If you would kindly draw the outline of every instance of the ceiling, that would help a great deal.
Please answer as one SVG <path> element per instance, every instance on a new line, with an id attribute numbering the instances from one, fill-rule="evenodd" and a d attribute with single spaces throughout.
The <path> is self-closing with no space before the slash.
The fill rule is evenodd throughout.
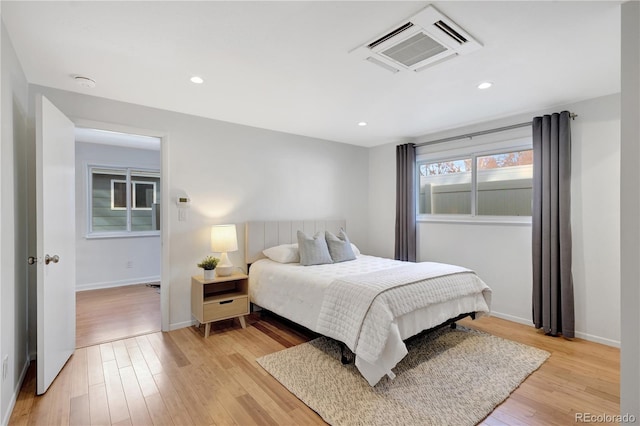
<path id="1" fill-rule="evenodd" d="M 424 2 L 376 1 L 287 1 L 283 2 L 161 1 L 123 2 L 99 1 L 2 1 L 2 16 L 29 83 L 257 127 L 364 146 L 403 141 L 429 133 L 620 92 L 620 1 L 511 1 L 484 2 L 440 1 L 431 3 L 481 43 L 483 48 L 418 72 L 391 73 L 349 53 L 353 49 L 390 30 L 430 3 Z M 81 87 L 72 80 L 75 75 L 88 76 L 97 82 L 95 88 Z M 476 88 L 481 81 L 493 81 L 493 87 L 484 91 Z M 205 79 L 200 85 L 189 82 L 195 74 Z M 368 126 L 356 125 L 363 120 Z"/>

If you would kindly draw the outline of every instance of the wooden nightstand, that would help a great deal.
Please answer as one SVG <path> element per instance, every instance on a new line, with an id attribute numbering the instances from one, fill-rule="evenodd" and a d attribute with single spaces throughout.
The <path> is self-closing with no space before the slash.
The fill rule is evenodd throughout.
<path id="1" fill-rule="evenodd" d="M 242 328 L 246 328 L 246 324 L 244 316 L 249 314 L 248 278 L 247 274 L 236 273 L 227 277 L 216 277 L 210 280 L 205 280 L 203 276 L 193 276 L 191 282 L 191 304 L 192 314 L 200 324 L 205 324 L 204 338 L 209 336 L 211 322 L 226 319 L 235 318 L 239 318 Z"/>

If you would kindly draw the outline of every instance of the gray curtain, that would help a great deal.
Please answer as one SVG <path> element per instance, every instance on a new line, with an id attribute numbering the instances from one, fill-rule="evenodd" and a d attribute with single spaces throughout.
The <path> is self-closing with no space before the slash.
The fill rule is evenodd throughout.
<path id="1" fill-rule="evenodd" d="M 416 193 L 415 189 L 416 173 L 416 166 L 415 147 L 413 143 L 396 146 L 396 171 L 397 175 L 396 182 L 396 214 L 395 237 L 395 259 L 399 260 L 416 262 Z"/>
<path id="2" fill-rule="evenodd" d="M 569 338 L 574 338 L 574 300 L 572 276 L 572 242 L 570 216 L 571 152 L 570 115 L 568 111 L 533 118 L 533 153 L 534 159 L 532 228 L 533 232 L 533 321 L 536 328 L 542 328 L 546 334 L 555 335 L 561 334 Z"/>

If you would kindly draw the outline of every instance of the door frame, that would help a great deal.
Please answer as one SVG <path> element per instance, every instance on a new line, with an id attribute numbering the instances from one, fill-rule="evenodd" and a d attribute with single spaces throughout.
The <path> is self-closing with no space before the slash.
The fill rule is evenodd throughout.
<path id="1" fill-rule="evenodd" d="M 160 231 L 161 253 L 160 292 L 161 314 L 161 331 L 170 331 L 170 283 L 171 269 L 170 265 L 169 212 L 170 203 L 169 190 L 169 158 L 168 153 L 169 135 L 165 132 L 139 128 L 130 126 L 71 117 L 70 118 L 77 127 L 140 135 L 154 137 L 160 139 L 161 147 L 160 151 L 161 159 L 161 168 L 160 172 L 161 186 L 161 222 Z"/>

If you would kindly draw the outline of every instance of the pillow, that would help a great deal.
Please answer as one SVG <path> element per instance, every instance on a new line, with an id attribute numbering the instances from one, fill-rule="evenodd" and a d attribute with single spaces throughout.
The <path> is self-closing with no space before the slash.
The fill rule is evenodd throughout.
<path id="1" fill-rule="evenodd" d="M 263 254 L 270 259 L 277 262 L 282 263 L 300 263 L 300 258 L 298 248 L 298 244 L 285 244 L 276 246 L 263 250 Z"/>
<path id="2" fill-rule="evenodd" d="M 351 243 L 351 247 L 353 251 L 355 256 L 357 257 L 361 255 L 361 253 L 357 246 L 355 244 Z"/>
<path id="3" fill-rule="evenodd" d="M 300 263 L 305 266 L 333 263 L 324 237 L 321 232 L 316 233 L 313 238 L 309 237 L 303 231 L 297 231 L 298 246 L 300 258 Z"/>
<path id="4" fill-rule="evenodd" d="M 325 231 L 325 237 L 330 255 L 334 263 L 342 262 L 356 259 L 356 256 L 346 233 L 341 229 L 337 236 L 328 231 Z"/>

